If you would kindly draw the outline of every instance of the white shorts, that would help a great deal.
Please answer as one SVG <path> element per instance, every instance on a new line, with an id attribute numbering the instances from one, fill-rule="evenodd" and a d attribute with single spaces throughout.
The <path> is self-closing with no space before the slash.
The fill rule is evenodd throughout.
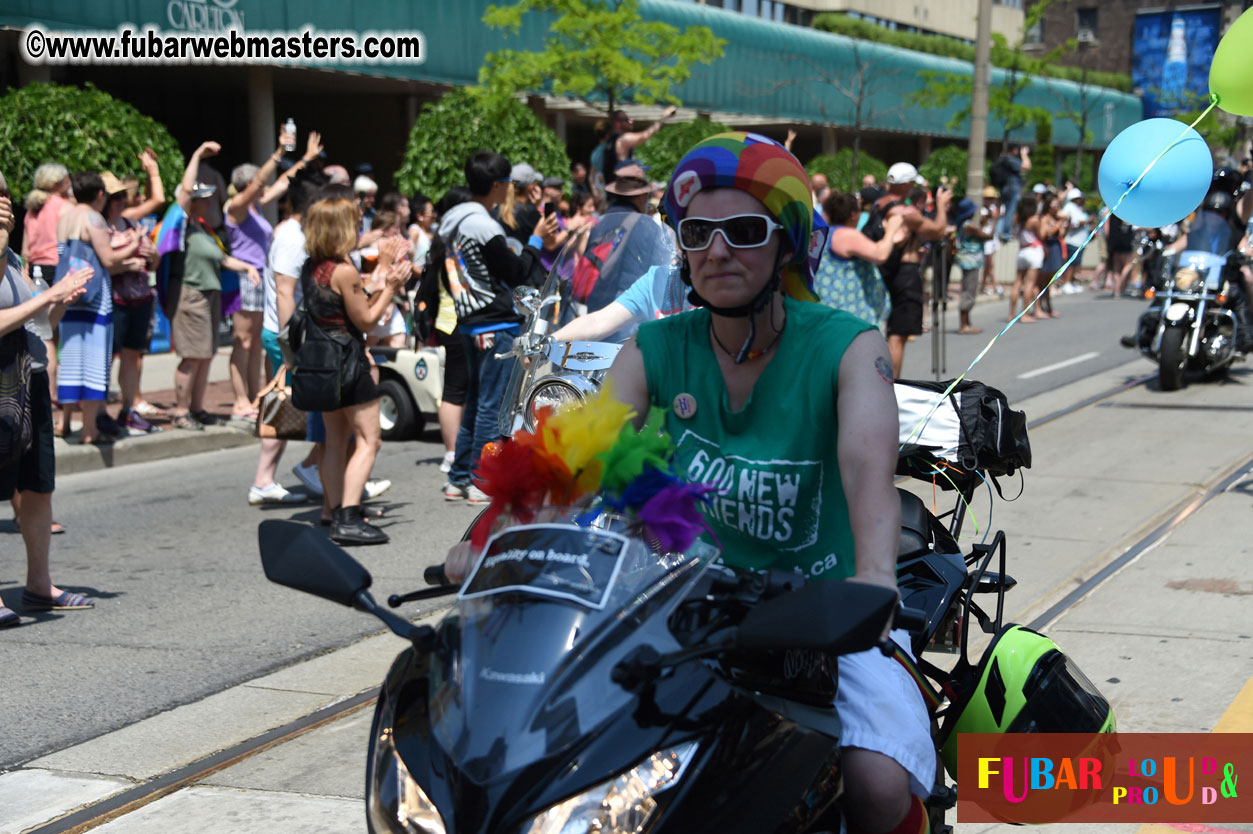
<path id="1" fill-rule="evenodd" d="M 983 243 L 985 255 L 993 255 L 999 249 L 1000 243 L 997 237 L 995 235 Z"/>
<path id="2" fill-rule="evenodd" d="M 381 340 L 396 334 L 406 334 L 404 318 L 397 306 L 390 305 L 390 315 L 385 315 L 376 326 L 370 331 L 369 335 Z"/>
<path id="3" fill-rule="evenodd" d="M 911 792 L 924 799 L 933 791 L 936 775 L 937 756 L 931 736 L 930 719 L 918 686 L 897 660 L 886 656 L 877 648 L 839 657 L 836 708 L 842 727 L 840 745 L 878 752 L 895 760 L 910 774 Z M 909 635 L 905 630 L 891 631 L 891 638 L 908 651 Z"/>
<path id="4" fill-rule="evenodd" d="M 1020 248 L 1017 257 L 1017 270 L 1041 269 L 1044 259 L 1044 246 L 1027 246 Z"/>

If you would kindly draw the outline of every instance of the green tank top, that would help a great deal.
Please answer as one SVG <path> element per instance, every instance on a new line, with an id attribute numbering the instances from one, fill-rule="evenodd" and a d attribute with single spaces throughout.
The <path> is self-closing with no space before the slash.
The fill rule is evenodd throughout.
<path id="1" fill-rule="evenodd" d="M 812 578 L 843 579 L 855 572 L 853 539 L 837 454 L 837 399 L 839 362 L 853 338 L 874 326 L 850 314 L 821 305 L 784 299 L 788 322 L 775 353 L 740 412 L 729 410 L 726 387 L 709 339 L 710 313 L 702 309 L 643 324 L 637 334 L 652 404 L 667 409 L 667 429 L 677 445 L 676 465 L 692 481 L 718 486 L 704 510 L 727 564 L 745 568 L 795 569 Z"/>

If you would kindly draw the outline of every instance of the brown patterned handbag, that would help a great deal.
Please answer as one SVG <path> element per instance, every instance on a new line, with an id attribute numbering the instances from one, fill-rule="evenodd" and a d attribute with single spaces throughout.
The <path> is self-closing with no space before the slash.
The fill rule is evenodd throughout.
<path id="1" fill-rule="evenodd" d="M 304 439 L 306 432 L 306 412 L 296 408 L 292 403 L 292 389 L 286 384 L 287 366 L 280 366 L 271 382 L 258 393 L 258 415 L 254 434 L 261 439 Z"/>

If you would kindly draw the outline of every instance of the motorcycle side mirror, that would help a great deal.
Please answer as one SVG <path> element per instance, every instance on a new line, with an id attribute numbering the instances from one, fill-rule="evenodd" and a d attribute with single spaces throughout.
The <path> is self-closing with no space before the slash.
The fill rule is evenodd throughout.
<path id="1" fill-rule="evenodd" d="M 368 591 L 373 579 L 367 569 L 315 528 L 291 521 L 267 520 L 259 524 L 258 537 L 263 568 L 266 576 L 272 582 L 372 614 L 381 620 L 395 634 L 411 641 L 422 650 L 428 650 L 435 634 L 432 627 L 415 625 L 378 605 Z"/>
<path id="2" fill-rule="evenodd" d="M 367 569 L 327 538 L 321 531 L 307 525 L 281 520 L 266 520 L 259 525 L 258 536 L 264 573 L 270 581 L 350 607 L 356 607 L 358 594 L 371 586 L 372 578 Z"/>
<path id="3" fill-rule="evenodd" d="M 845 654 L 867 650 L 877 645 L 889 615 L 896 604 L 897 594 L 890 589 L 861 582 L 816 580 L 808 582 L 797 590 L 777 596 L 753 607 L 740 624 L 735 642 L 739 649 L 811 649 L 837 654 Z"/>

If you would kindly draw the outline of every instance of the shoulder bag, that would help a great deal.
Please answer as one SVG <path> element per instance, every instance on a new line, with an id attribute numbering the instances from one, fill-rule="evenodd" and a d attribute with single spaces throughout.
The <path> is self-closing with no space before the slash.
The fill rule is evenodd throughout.
<path id="1" fill-rule="evenodd" d="M 307 414 L 294 406 L 292 399 L 292 388 L 286 384 L 287 370 L 286 366 L 280 366 L 272 380 L 258 393 L 258 415 L 255 428 L 255 436 L 264 439 L 304 439 L 306 432 Z"/>
<path id="2" fill-rule="evenodd" d="M 31 406 L 31 382 L 32 364 L 30 355 L 26 348 L 26 331 L 22 326 L 0 338 L 0 470 L 16 465 L 31 446 L 33 439 L 33 430 Z"/>

